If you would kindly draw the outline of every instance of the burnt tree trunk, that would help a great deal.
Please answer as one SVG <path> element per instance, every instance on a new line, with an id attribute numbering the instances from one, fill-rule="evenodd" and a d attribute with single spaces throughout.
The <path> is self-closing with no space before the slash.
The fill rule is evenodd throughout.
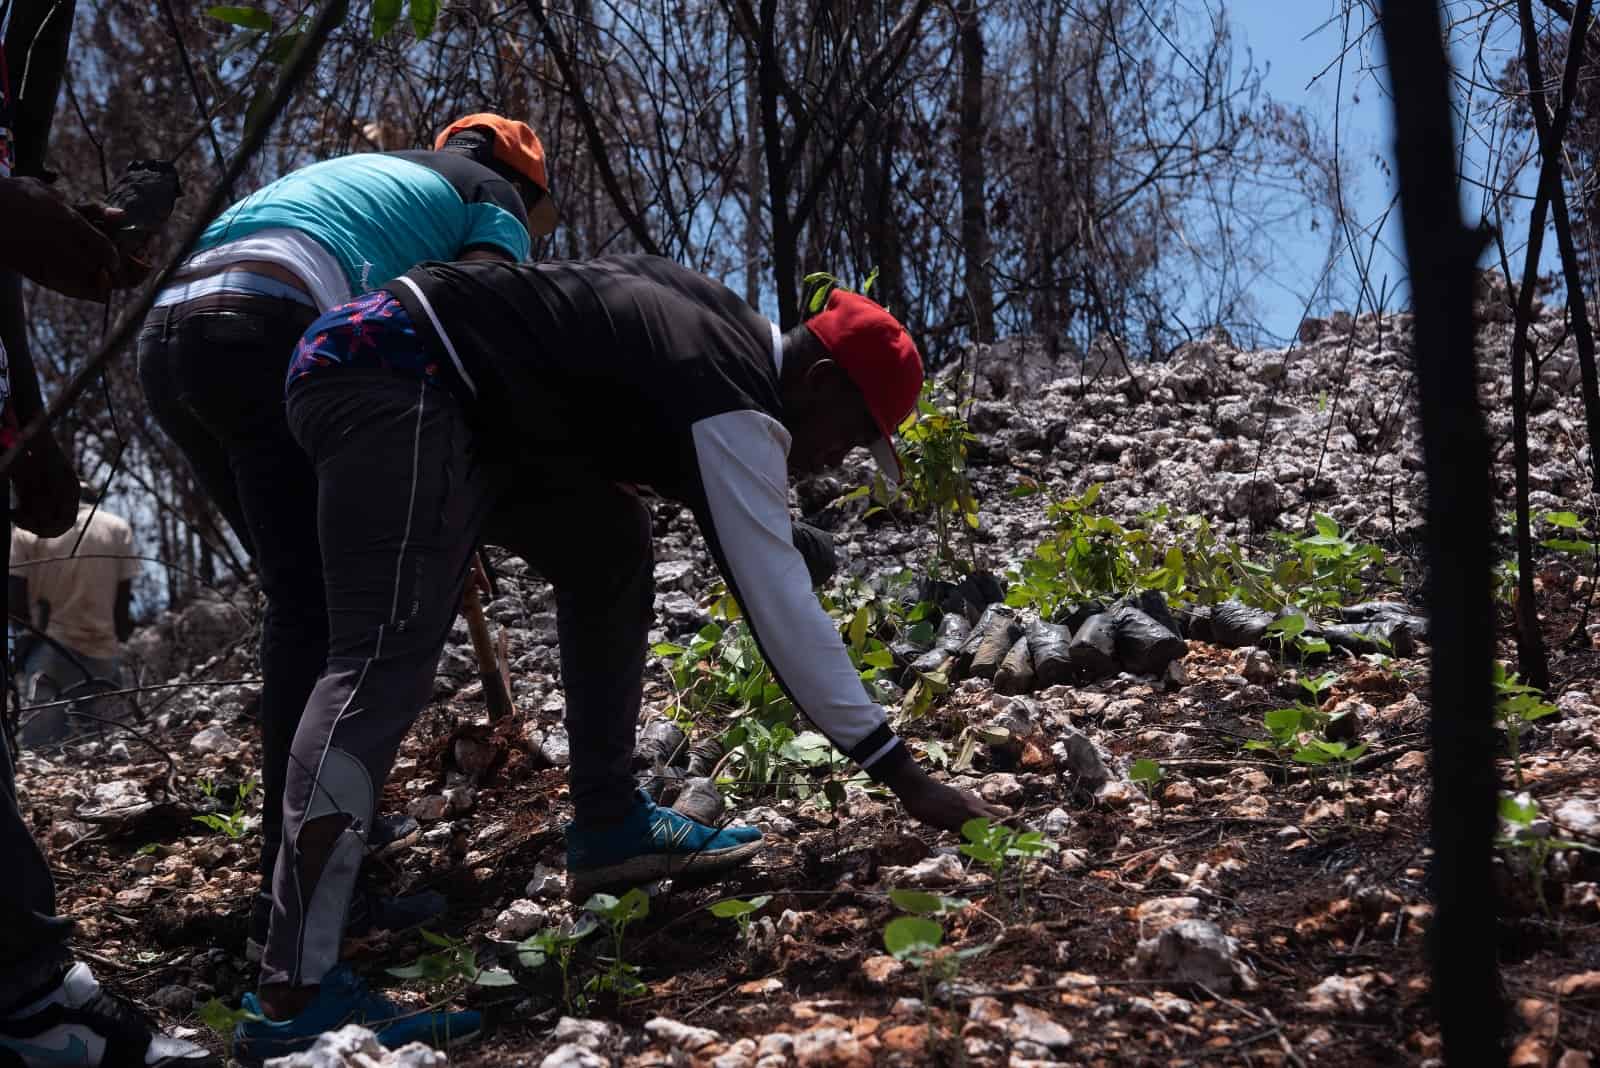
<path id="1" fill-rule="evenodd" d="M 1491 865 L 1497 801 L 1490 667 L 1494 651 L 1494 615 L 1490 590 L 1490 451 L 1477 395 L 1473 313 L 1473 271 L 1483 238 L 1462 226 L 1447 65 L 1437 4 L 1431 0 L 1382 0 L 1381 27 L 1389 59 L 1395 112 L 1395 154 L 1415 327 L 1417 368 L 1428 491 L 1428 554 L 1430 574 L 1433 797 L 1431 885 L 1438 913 L 1430 934 L 1434 997 L 1448 1064 L 1504 1065 L 1497 969 L 1496 915 Z"/>
<path id="2" fill-rule="evenodd" d="M 988 266 L 992 255 L 988 225 L 984 145 L 985 134 L 984 45 L 981 17 L 975 0 L 965 0 L 955 10 L 961 75 L 958 139 L 959 178 L 961 197 L 961 231 L 965 270 L 964 279 L 972 316 L 972 341 L 991 342 L 995 339 L 994 301 Z"/>

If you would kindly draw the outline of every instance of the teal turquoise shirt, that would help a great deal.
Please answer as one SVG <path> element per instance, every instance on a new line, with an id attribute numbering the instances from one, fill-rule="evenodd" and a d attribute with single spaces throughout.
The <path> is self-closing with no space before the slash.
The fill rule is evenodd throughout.
<path id="1" fill-rule="evenodd" d="M 530 245 L 524 206 L 513 185 L 485 166 L 451 152 L 404 151 L 350 155 L 306 166 L 275 181 L 223 212 L 203 233 L 194 251 L 202 252 L 265 229 L 289 228 L 313 238 L 340 263 L 353 293 L 363 293 L 427 260 L 453 260 L 474 249 L 494 249 L 521 263 L 529 257 Z"/>

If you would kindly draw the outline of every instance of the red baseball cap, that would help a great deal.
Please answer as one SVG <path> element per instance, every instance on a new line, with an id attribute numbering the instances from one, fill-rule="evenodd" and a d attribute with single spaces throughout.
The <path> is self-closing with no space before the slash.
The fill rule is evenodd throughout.
<path id="1" fill-rule="evenodd" d="M 446 127 L 436 138 L 434 149 L 441 150 L 452 136 L 463 129 L 484 128 L 493 135 L 493 157 L 517 172 L 538 188 L 541 195 L 528 210 L 529 230 L 536 236 L 545 236 L 555 229 L 559 219 L 558 209 L 550 193 L 542 142 L 527 124 L 492 113 L 477 113 L 459 118 Z"/>
<path id="2" fill-rule="evenodd" d="M 805 321 L 805 325 L 846 372 L 861 393 L 883 437 L 869 447 L 882 473 L 892 483 L 900 481 L 903 471 L 892 441 L 897 427 L 915 407 L 924 379 L 923 363 L 916 346 L 904 327 L 879 304 L 856 292 L 836 287 L 829 295 L 825 308 Z"/>

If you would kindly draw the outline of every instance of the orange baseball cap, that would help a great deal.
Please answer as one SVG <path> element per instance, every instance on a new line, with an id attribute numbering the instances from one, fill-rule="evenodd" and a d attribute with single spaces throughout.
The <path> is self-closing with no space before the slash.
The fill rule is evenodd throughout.
<path id="1" fill-rule="evenodd" d="M 545 153 L 540 139 L 527 124 L 492 113 L 476 113 L 455 120 L 437 136 L 434 146 L 435 150 L 441 150 L 454 133 L 473 128 L 485 128 L 493 134 L 493 154 L 495 159 L 516 171 L 539 189 L 541 194 L 528 209 L 529 230 L 536 236 L 547 235 L 554 230 L 559 220 L 559 211 L 550 193 L 545 163 Z"/>

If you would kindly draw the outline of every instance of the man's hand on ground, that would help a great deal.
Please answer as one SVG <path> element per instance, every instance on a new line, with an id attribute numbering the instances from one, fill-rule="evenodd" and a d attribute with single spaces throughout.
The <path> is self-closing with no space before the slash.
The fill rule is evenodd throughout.
<path id="1" fill-rule="evenodd" d="M 913 762 L 904 764 L 904 770 L 888 783 L 907 811 L 920 822 L 957 833 L 965 822 L 978 818 L 994 820 L 1010 815 L 1007 810 L 984 801 L 974 793 L 937 782 Z"/>
<path id="2" fill-rule="evenodd" d="M 77 515 L 79 500 L 79 483 L 71 464 L 47 430 L 33 438 L 15 460 L 10 473 L 19 504 L 12 514 L 14 524 L 42 537 L 56 537 L 71 529 Z"/>
<path id="3" fill-rule="evenodd" d="M 75 298 L 104 301 L 111 288 L 121 280 L 122 260 L 112 242 L 95 224 L 112 224 L 121 213 L 117 209 L 97 207 L 94 220 L 85 216 L 45 183 L 29 178 L 0 178 L 0 212 L 7 220 L 6 232 L 0 236 L 0 263 L 42 286 Z"/>

